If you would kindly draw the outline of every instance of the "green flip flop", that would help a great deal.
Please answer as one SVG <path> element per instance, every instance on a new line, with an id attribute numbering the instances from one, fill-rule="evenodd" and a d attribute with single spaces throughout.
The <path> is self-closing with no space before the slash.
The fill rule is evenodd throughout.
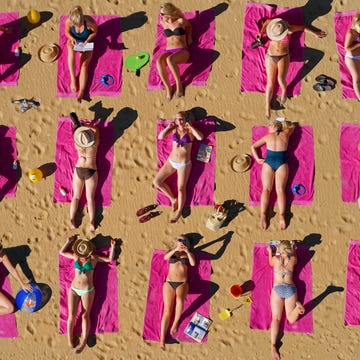
<path id="1" fill-rule="evenodd" d="M 150 57 L 149 53 L 145 52 L 141 52 L 139 53 L 134 55 L 130 55 L 130 56 L 126 58 L 125 63 L 126 67 L 131 70 L 136 72 L 139 70 L 149 62 Z"/>

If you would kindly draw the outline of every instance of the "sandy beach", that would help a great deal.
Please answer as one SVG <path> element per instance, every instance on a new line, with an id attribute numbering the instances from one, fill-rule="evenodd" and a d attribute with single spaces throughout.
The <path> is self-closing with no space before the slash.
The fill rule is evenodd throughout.
<path id="1" fill-rule="evenodd" d="M 327 37 L 320 39 L 306 33 L 304 46 L 322 51 L 323 57 L 301 81 L 301 92 L 287 101 L 283 110 L 272 111 L 272 120 L 279 116 L 313 128 L 315 168 L 313 203 L 308 206 L 291 205 L 288 211 L 289 224 L 285 231 L 279 230 L 277 205 L 266 232 L 259 228 L 260 207 L 249 205 L 250 171 L 236 174 L 229 165 L 235 155 L 251 152 L 252 126 L 266 125 L 264 93 L 240 92 L 240 83 L 245 1 L 185 0 L 175 2 L 183 11 L 204 10 L 214 7 L 220 10 L 215 19 L 215 37 L 214 50 L 220 54 L 213 63 L 206 86 L 187 86 L 184 97 L 167 102 L 164 90 L 148 91 L 147 86 L 151 60 L 137 76 L 123 65 L 121 94 L 115 97 L 97 96 L 78 104 L 75 98 L 59 98 L 56 91 L 57 61 L 43 64 L 38 57 L 38 49 L 47 42 L 58 43 L 60 15 L 66 15 L 76 2 L 53 0 L 45 7 L 44 1 L 3 0 L 0 4 L 0 12 L 18 11 L 21 19 L 32 8 L 46 13 L 46 21 L 24 33 L 20 43 L 26 63 L 21 67 L 18 86 L 0 86 L 0 125 L 16 126 L 16 140 L 21 173 L 15 197 L 2 199 L 0 203 L 0 233 L 5 248 L 26 245 L 31 249 L 27 262 L 37 282 L 47 284 L 52 290 L 51 298 L 41 310 L 32 314 L 15 313 L 19 337 L 15 339 L 0 338 L 0 359 L 70 359 L 74 357 L 100 360 L 121 359 L 250 359 L 255 360 L 270 359 L 270 332 L 249 329 L 250 307 L 246 305 L 234 312 L 231 318 L 221 321 L 217 314 L 225 308 L 232 308 L 240 303 L 229 295 L 230 286 L 251 281 L 254 244 L 284 239 L 302 241 L 311 247 L 313 334 L 284 333 L 280 350 L 282 359 L 301 359 L 354 360 L 360 355 L 360 326 L 344 326 L 344 313 L 347 257 L 350 240 L 360 239 L 360 211 L 356 203 L 342 202 L 339 148 L 341 123 L 359 123 L 360 102 L 342 98 L 334 26 L 334 13 L 360 9 L 359 0 L 282 0 L 275 2 L 278 7 L 302 7 L 305 19 L 311 19 L 313 27 L 327 31 Z M 206 221 L 213 212 L 213 206 L 192 206 L 190 215 L 170 225 L 171 208 L 159 205 L 160 215 L 143 224 L 139 223 L 136 211 L 140 208 L 156 202 L 156 191 L 152 183 L 157 170 L 156 127 L 157 119 L 172 119 L 177 112 L 194 108 L 199 112 L 217 118 L 222 125 L 216 132 L 216 156 L 214 201 L 218 203 L 233 200 L 239 203 L 239 211 L 227 225 L 215 232 L 206 228 Z M 213 321 L 206 344 L 187 343 L 168 344 L 164 353 L 157 342 L 143 341 L 142 335 L 151 261 L 153 249 L 166 249 L 169 242 L 181 233 L 194 233 L 199 240 L 197 246 L 206 245 L 203 250 L 211 255 L 211 281 L 217 288 L 210 300 L 210 316 Z M 68 347 L 66 335 L 59 335 L 59 299 L 58 252 L 65 240 L 75 233 L 87 239 L 109 237 L 118 239 L 119 256 L 117 260 L 119 332 L 96 335 L 96 344 L 78 356 Z M 113 159 L 111 205 L 98 212 L 100 222 L 94 234 L 89 231 L 89 219 L 86 208 L 80 227 L 74 231 L 69 229 L 69 204 L 53 203 L 54 172 L 37 183 L 31 183 L 26 173 L 31 169 L 54 163 L 58 118 L 69 115 L 74 110 L 81 119 L 96 120 L 100 119 L 118 124 Z M 160 0 L 111 0 L 103 1 L 85 0 L 80 3 L 85 14 L 119 15 L 126 29 L 121 34 L 123 45 L 123 62 L 130 55 L 143 51 L 153 53 Z M 312 89 L 318 74 L 326 74 L 338 81 L 334 90 L 320 93 Z M 10 100 L 33 97 L 40 102 L 40 107 L 23 112 Z M 19 287 L 15 279 L 10 277 L 14 296 Z"/>

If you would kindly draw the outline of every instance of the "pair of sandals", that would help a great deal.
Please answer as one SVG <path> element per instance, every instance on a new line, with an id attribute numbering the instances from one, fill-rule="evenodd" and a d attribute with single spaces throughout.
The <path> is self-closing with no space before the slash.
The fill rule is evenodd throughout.
<path id="1" fill-rule="evenodd" d="M 333 79 L 327 76 L 322 74 L 322 75 L 317 76 L 315 79 L 317 82 L 313 87 L 314 90 L 318 92 L 329 91 L 334 89 L 335 87 L 336 81 Z"/>
<path id="2" fill-rule="evenodd" d="M 144 223 L 157 216 L 160 215 L 161 212 L 157 211 L 151 211 L 154 210 L 159 205 L 155 204 L 152 204 L 137 210 L 136 214 L 139 218 L 140 216 L 139 221 L 140 223 Z"/>

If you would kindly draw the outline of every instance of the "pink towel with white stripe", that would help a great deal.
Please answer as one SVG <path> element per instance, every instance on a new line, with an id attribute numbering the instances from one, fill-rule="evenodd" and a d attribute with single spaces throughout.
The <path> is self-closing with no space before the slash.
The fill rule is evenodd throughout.
<path id="1" fill-rule="evenodd" d="M 0 126 L 0 154 L 1 152 L 0 161 L 0 200 L 4 198 L 15 197 L 16 190 L 17 186 L 18 174 L 18 170 L 13 169 L 14 160 L 17 160 L 16 135 L 16 127 L 12 126 Z"/>
<path id="2" fill-rule="evenodd" d="M 250 314 L 250 328 L 255 329 L 267 330 L 270 328 L 271 320 L 270 296 L 273 285 L 273 268 L 269 265 L 267 248 L 268 244 L 255 243 L 254 247 L 253 258 L 253 265 L 252 280 L 255 286 L 251 293 L 252 300 Z M 298 261 L 294 271 L 294 282 L 297 288 L 298 294 L 298 300 L 305 305 L 312 301 L 312 273 L 309 249 L 304 246 L 297 246 L 296 250 Z M 281 325 L 286 332 L 313 333 L 313 326 L 312 311 L 306 311 L 304 315 L 300 315 L 298 321 L 291 325 L 286 319 Z"/>
<path id="3" fill-rule="evenodd" d="M 346 289 L 345 310 L 345 314 L 344 325 L 349 326 L 360 325 L 360 275 L 360 241 L 351 240 L 349 245 L 348 258 L 347 270 L 346 279 Z"/>
<path id="4" fill-rule="evenodd" d="M 340 133 L 340 162 L 342 186 L 342 200 L 345 202 L 356 202 L 360 195 L 360 152 L 358 149 L 358 145 L 360 142 L 360 124 L 352 124 L 342 123 Z"/>
<path id="5" fill-rule="evenodd" d="M 193 125 L 204 134 L 204 138 L 200 141 L 194 139 L 191 156 L 192 164 L 191 174 L 188 181 L 187 188 L 186 206 L 213 205 L 214 201 L 215 175 L 216 151 L 215 128 L 215 124 L 212 118 L 200 120 L 195 121 Z M 170 133 L 165 139 L 161 140 L 157 139 L 158 169 L 167 161 L 170 152 L 172 148 L 172 137 Z M 205 163 L 197 160 L 197 155 L 199 150 L 200 144 L 204 144 L 213 146 L 209 162 Z M 161 191 L 157 191 L 157 203 L 160 205 L 170 206 L 172 202 Z M 177 193 L 177 175 L 176 172 L 166 180 L 172 190 L 175 197 Z M 163 121 L 159 120 L 157 124 L 157 135 L 168 125 L 170 121 Z"/>
<path id="6" fill-rule="evenodd" d="M 116 15 L 91 15 L 98 24 L 98 33 L 94 40 L 94 46 L 93 55 L 89 67 L 89 75 L 85 95 L 96 96 L 118 96 L 120 93 L 122 82 L 121 72 L 122 68 L 122 51 L 123 45 L 121 41 L 121 36 L 120 17 Z M 68 15 L 60 17 L 59 32 L 59 45 L 61 50 L 58 60 L 57 89 L 57 95 L 60 97 L 76 97 L 77 93 L 70 91 L 70 77 L 67 60 L 68 59 L 67 42 L 67 38 L 65 34 L 65 21 L 68 17 Z M 111 75 L 114 81 L 112 85 L 106 86 L 101 80 L 103 75 Z M 76 56 L 77 69 L 75 74 L 78 74 L 79 64 L 79 56 Z M 110 80 L 106 83 L 110 84 Z"/>
<path id="7" fill-rule="evenodd" d="M 91 323 L 90 334 L 95 334 L 113 332 L 118 332 L 119 328 L 118 323 L 118 283 L 116 265 L 116 259 L 110 263 L 98 262 L 94 272 L 94 277 L 95 297 L 91 313 Z M 74 260 L 64 257 L 59 254 L 59 272 L 60 294 L 60 315 L 59 334 L 67 334 L 68 302 L 68 292 L 70 289 L 71 283 L 74 277 Z M 74 333 L 81 333 L 81 305 L 79 304 L 77 315 L 75 322 L 74 329 Z M 109 254 L 109 249 L 96 250 L 96 253 L 106 256 Z"/>
<path id="8" fill-rule="evenodd" d="M 0 32 L 0 86 L 16 86 L 18 82 L 19 75 L 20 69 L 20 56 L 18 57 L 15 56 L 15 49 L 20 46 L 20 30 L 19 23 L 18 12 L 8 12 L 4 13 L 0 13 L 0 25 L 1 25 L 7 28 L 12 28 L 12 32 L 8 33 Z"/>
<path id="9" fill-rule="evenodd" d="M 215 25 L 215 15 L 213 9 L 209 9 L 202 11 L 185 12 L 184 16 L 192 24 L 192 33 L 193 43 L 189 46 L 190 58 L 186 64 L 179 64 L 179 68 L 183 85 L 188 85 L 205 86 L 211 70 L 214 59 Z M 166 44 L 166 39 L 163 33 L 163 27 L 159 24 L 160 16 L 158 19 L 156 41 L 153 53 L 153 57 L 149 74 L 148 83 L 148 90 L 154 90 L 163 89 L 164 87 L 158 74 L 156 66 L 156 61 L 159 56 L 165 52 Z M 171 85 L 175 83 L 171 73 L 168 71 Z"/>
<path id="10" fill-rule="evenodd" d="M 15 316 L 13 312 L 12 314 L 4 315 L 0 317 L 0 338 L 17 338 L 18 334 Z M 12 294 L 10 282 L 7 276 L 8 272 L 2 263 L 0 265 L 0 288 L 2 293 L 10 297 L 13 295 Z"/>
<path id="11" fill-rule="evenodd" d="M 195 254 L 196 260 L 196 267 L 189 266 L 188 280 L 189 282 L 189 292 L 184 303 L 184 307 L 177 333 L 174 335 L 177 340 L 189 342 L 196 342 L 184 333 L 185 329 L 195 312 L 197 312 L 204 316 L 209 318 L 211 287 L 210 277 L 211 273 L 211 262 L 208 254 Z M 154 250 L 152 258 L 148 291 L 144 321 L 143 336 L 143 340 L 160 341 L 160 326 L 163 309 L 163 297 L 162 293 L 163 285 L 168 273 L 168 261 L 164 260 L 165 251 L 161 250 Z M 167 341 L 172 340 L 169 332 L 167 335 Z M 207 340 L 206 336 L 202 341 L 204 344 Z"/>
<path id="12" fill-rule="evenodd" d="M 360 11 L 360 10 L 352 10 L 354 11 L 338 12 L 334 13 L 334 25 L 336 41 L 337 50 L 339 55 L 338 61 L 340 74 L 342 93 L 342 98 L 349 99 L 356 99 L 356 95 L 353 89 L 352 78 L 350 73 L 345 63 L 345 55 L 346 51 L 344 47 L 345 36 L 347 31 L 351 26 L 353 17 L 355 13 Z"/>
<path id="13" fill-rule="evenodd" d="M 297 126 L 290 138 L 287 154 L 287 161 L 289 165 L 289 175 L 286 190 L 286 199 L 288 204 L 303 205 L 312 205 L 314 190 L 313 184 L 314 176 L 314 152 L 313 131 L 311 126 Z M 260 205 L 262 186 L 261 177 L 262 165 L 258 164 L 253 157 L 253 163 L 250 172 L 249 204 L 253 206 Z M 264 126 L 254 126 L 252 129 L 252 142 L 255 142 L 268 133 L 268 127 Z M 301 195 L 299 190 L 298 194 L 294 193 L 293 189 L 296 184 L 305 186 L 305 193 Z M 274 188 L 270 197 L 270 205 L 276 204 L 276 194 Z M 265 159 L 266 155 L 266 147 L 265 145 L 258 149 L 260 156 Z"/>
<path id="14" fill-rule="evenodd" d="M 74 143 L 72 132 L 72 121 L 68 118 L 59 118 L 58 124 L 56 144 L 56 153 L 55 157 L 56 167 L 54 183 L 54 190 L 53 199 L 55 203 L 71 202 L 72 196 L 72 178 L 77 158 L 77 154 Z M 114 131 L 112 122 L 91 122 L 91 125 L 99 127 L 100 141 L 97 156 L 98 180 L 98 184 L 95 197 L 95 203 L 97 207 L 104 206 L 110 206 L 111 200 L 112 173 L 113 159 L 113 151 Z M 80 206 L 86 205 L 85 190 L 80 201 Z M 66 194 L 64 197 L 60 192 L 60 186 L 65 190 Z"/>
<path id="15" fill-rule="evenodd" d="M 242 59 L 241 92 L 259 92 L 264 93 L 266 85 L 265 55 L 268 44 L 252 50 L 251 44 L 255 41 L 256 35 L 260 31 L 262 24 L 266 19 L 271 18 L 280 17 L 292 24 L 303 25 L 303 16 L 301 8 L 278 8 L 269 5 L 247 2 L 244 17 Z M 300 93 L 302 73 L 304 38 L 304 32 L 296 32 L 291 35 L 290 44 L 290 63 L 287 76 L 288 92 L 289 97 Z M 275 93 L 279 91 L 278 86 L 275 89 Z"/>

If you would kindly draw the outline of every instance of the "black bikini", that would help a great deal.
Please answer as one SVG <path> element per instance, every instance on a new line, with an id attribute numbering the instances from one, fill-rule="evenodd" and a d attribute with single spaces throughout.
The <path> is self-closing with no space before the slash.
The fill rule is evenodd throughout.
<path id="1" fill-rule="evenodd" d="M 97 170 L 95 169 L 80 167 L 75 167 L 75 171 L 76 171 L 78 177 L 82 180 L 86 180 L 90 178 L 94 175 Z"/>
<path id="2" fill-rule="evenodd" d="M 172 263 L 180 262 L 185 265 L 189 265 L 189 259 L 187 258 L 179 258 L 175 256 L 171 256 L 169 260 L 169 263 L 174 264 Z M 167 281 L 169 280 L 165 281 L 175 290 L 176 290 L 176 288 L 184 284 L 188 283 L 188 281 L 177 282 L 173 281 Z"/>
<path id="3" fill-rule="evenodd" d="M 173 30 L 169 29 L 164 29 L 164 34 L 166 37 L 177 36 L 181 36 L 186 34 L 185 29 L 181 27 L 178 27 Z"/>

